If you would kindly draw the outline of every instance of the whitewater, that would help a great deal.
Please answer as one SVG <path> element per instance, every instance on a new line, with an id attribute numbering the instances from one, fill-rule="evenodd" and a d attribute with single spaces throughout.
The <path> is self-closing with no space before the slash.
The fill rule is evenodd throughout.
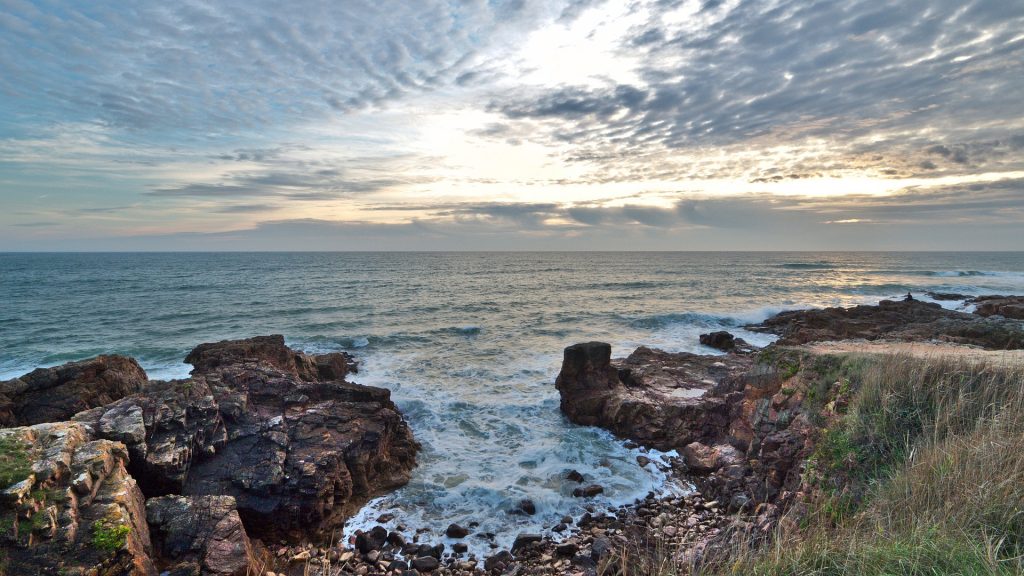
<path id="1" fill-rule="evenodd" d="M 784 309 L 870 303 L 907 294 L 929 301 L 928 292 L 965 294 L 1024 293 L 1024 253 L 658 253 L 270 253 L 0 254 L 0 380 L 39 368 L 110 352 L 134 356 L 154 379 L 183 378 L 191 368 L 181 361 L 197 343 L 281 332 L 290 346 L 312 352 L 349 351 L 361 362 L 355 382 L 388 388 L 423 446 L 411 483 L 396 492 L 372 502 L 347 524 L 349 530 L 376 524 L 434 529 L 431 540 L 438 541 L 448 523 L 477 524 L 476 533 L 494 532 L 496 538 L 471 541 L 474 550 L 508 545 L 517 532 L 542 532 L 565 515 L 579 515 L 583 509 L 562 479 L 572 469 L 606 488 L 596 503 L 603 506 L 630 502 L 652 491 L 685 491 L 687 486 L 669 486 L 656 463 L 662 455 L 628 447 L 603 431 L 572 425 L 560 415 L 554 382 L 565 346 L 584 340 L 609 341 L 618 357 L 643 344 L 672 351 L 716 353 L 698 344 L 700 333 L 725 329 L 759 346 L 772 339 L 741 328 Z M 536 504 L 535 516 L 514 513 L 524 498 Z M 641 453 L 655 460 L 644 468 L 636 460 Z"/>

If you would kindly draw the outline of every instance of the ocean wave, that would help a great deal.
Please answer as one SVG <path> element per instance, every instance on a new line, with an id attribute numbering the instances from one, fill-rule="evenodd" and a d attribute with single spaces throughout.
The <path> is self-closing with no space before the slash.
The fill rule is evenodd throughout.
<path id="1" fill-rule="evenodd" d="M 589 284 L 584 288 L 597 289 L 635 289 L 658 288 L 671 286 L 675 286 L 677 283 L 662 281 L 639 280 L 639 281 L 604 282 L 600 283 Z"/>
<path id="2" fill-rule="evenodd" d="M 783 310 L 781 307 L 764 307 L 731 314 L 720 314 L 696 312 L 669 313 L 638 317 L 621 317 L 630 327 L 644 329 L 660 329 L 676 325 L 685 324 L 705 328 L 729 328 L 738 327 L 759 322 Z"/>
<path id="3" fill-rule="evenodd" d="M 865 274 L 887 276 L 910 276 L 944 278 L 959 278 L 982 277 L 1009 278 L 1024 278 L 1024 272 L 1016 271 L 972 270 L 907 270 L 877 269 L 879 270 L 866 270 Z"/>
<path id="4" fill-rule="evenodd" d="M 924 275 L 935 277 L 970 277 L 991 276 L 995 276 L 996 273 L 984 271 L 970 270 L 953 270 L 949 271 L 929 271 Z"/>
<path id="5" fill-rule="evenodd" d="M 838 268 L 833 263 L 823 262 L 816 262 L 806 263 L 802 262 L 790 263 L 784 263 L 779 265 L 780 268 L 795 270 L 830 270 Z"/>

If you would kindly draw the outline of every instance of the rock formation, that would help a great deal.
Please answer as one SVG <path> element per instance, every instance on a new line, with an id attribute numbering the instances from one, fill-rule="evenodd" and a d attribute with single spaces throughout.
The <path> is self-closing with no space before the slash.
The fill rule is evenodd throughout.
<path id="1" fill-rule="evenodd" d="M 196 366 L 190 379 L 154 384 L 138 394 L 74 417 L 89 424 L 98 436 L 124 442 L 133 457 L 131 468 L 148 496 L 171 494 L 233 496 L 237 501 L 238 511 L 253 535 L 275 539 L 326 536 L 368 499 L 406 483 L 419 447 L 386 390 L 347 383 L 344 379 L 349 361 L 341 354 L 310 356 L 291 351 L 280 336 L 201 345 L 186 358 Z M 317 380 L 322 373 L 332 379 Z"/>
<path id="2" fill-rule="evenodd" d="M 709 442 L 718 437 L 732 419 L 745 385 L 760 378 L 753 368 L 755 359 L 748 355 L 704 356 L 686 353 L 672 353 L 641 347 L 624 360 L 611 361 L 611 345 L 597 342 L 575 344 L 565 349 L 562 369 L 555 384 L 561 394 L 561 409 L 574 423 L 599 426 L 644 445 L 664 450 L 680 449 L 696 441 Z"/>
<path id="3" fill-rule="evenodd" d="M 975 314 L 987 317 L 996 315 L 1011 319 L 1024 320 L 1024 297 L 1020 296 L 985 296 L 972 299 L 970 302 L 976 305 Z"/>
<path id="4" fill-rule="evenodd" d="M 200 573 L 211 576 L 247 576 L 253 563 L 251 543 L 237 511 L 234 498 L 228 496 L 167 496 L 149 499 L 146 503 L 146 515 L 155 552 L 164 562 L 188 573 Z"/>
<path id="5" fill-rule="evenodd" d="M 760 362 L 759 355 L 747 353 L 710 356 L 667 352 L 641 347 L 623 360 L 611 360 L 609 344 L 590 342 L 567 347 L 557 383 L 563 412 L 575 423 L 600 426 L 640 444 L 662 450 L 677 449 L 692 473 L 701 477 L 705 493 L 724 499 L 730 509 L 751 509 L 758 503 L 774 504 L 793 499 L 782 494 L 795 492 L 800 486 L 800 464 L 811 448 L 809 421 L 799 409 L 799 397 L 792 398 L 780 392 L 788 374 L 780 373 L 776 365 Z"/>
<path id="6" fill-rule="evenodd" d="M 792 345 L 818 341 L 858 339 L 875 340 L 924 341 L 935 340 L 960 344 L 974 345 L 990 349 L 1024 349 L 1024 328 L 1018 321 L 992 318 L 945 309 L 937 304 L 918 301 L 893 301 L 883 300 L 876 306 L 862 305 L 849 308 L 829 308 L 783 312 L 747 329 L 780 335 L 779 344 Z M 1018 304 L 992 302 L 990 310 L 1002 309 L 1011 315 Z"/>
<path id="7" fill-rule="evenodd" d="M 62 421 L 81 411 L 104 405 L 141 390 L 147 381 L 146 374 L 134 359 L 122 356 L 109 355 L 49 368 L 40 368 L 18 378 L 0 383 L 0 426 L 26 426 L 46 422 Z"/>
<path id="8" fill-rule="evenodd" d="M 62 561 L 69 574 L 97 568 L 102 575 L 155 573 L 159 567 L 220 576 L 245 575 L 252 567 L 250 537 L 297 542 L 329 538 L 357 508 L 369 499 L 408 482 L 419 446 L 386 389 L 356 385 L 343 380 L 356 364 L 345 354 L 308 355 L 288 349 L 281 335 L 200 345 L 186 358 L 195 366 L 190 379 L 150 383 L 133 359 L 104 357 L 32 373 L 15 381 L 11 414 L 16 420 L 31 412 L 20 407 L 26 391 L 49 390 L 49 417 L 71 417 L 68 406 L 84 409 L 66 422 L 0 430 L 0 481 L 8 528 L 2 543 L 13 563 L 31 574 Z"/>
<path id="9" fill-rule="evenodd" d="M 143 495 L 125 467 L 129 455 L 121 443 L 107 440 L 93 440 L 87 428 L 80 423 L 62 422 L 0 430 L 0 456 L 3 491 L 0 495 L 0 538 L 9 574 L 88 574 L 92 568 L 105 575 L 153 575 L 157 573 L 151 558 L 151 543 L 146 521 Z"/>

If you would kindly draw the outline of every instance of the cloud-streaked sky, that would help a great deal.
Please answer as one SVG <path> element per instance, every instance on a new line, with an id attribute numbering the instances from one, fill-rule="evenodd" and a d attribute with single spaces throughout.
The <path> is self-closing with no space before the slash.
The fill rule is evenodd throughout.
<path id="1" fill-rule="evenodd" d="M 539 249 L 1024 249 L 1024 2 L 1008 0 L 618 0 L 416 0 L 91 2 L 0 1 L 0 250 Z"/>

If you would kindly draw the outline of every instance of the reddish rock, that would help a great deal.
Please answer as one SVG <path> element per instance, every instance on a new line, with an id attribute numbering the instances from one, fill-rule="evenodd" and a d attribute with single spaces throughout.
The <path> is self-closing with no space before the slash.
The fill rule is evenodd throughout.
<path id="1" fill-rule="evenodd" d="M 743 460 L 743 454 L 731 445 L 723 444 L 708 446 L 695 442 L 684 447 L 681 453 L 687 466 L 691 471 L 699 473 L 710 473 L 727 466 L 741 464 Z"/>
<path id="2" fill-rule="evenodd" d="M 610 345 L 601 343 L 586 343 L 567 347 L 562 368 L 555 385 L 561 393 L 561 410 L 574 422 L 584 425 L 597 425 L 642 444 L 663 450 L 680 449 L 692 442 L 715 440 L 731 421 L 746 382 L 759 377 L 751 371 L 754 361 L 750 355 L 702 356 L 685 353 L 670 353 L 641 347 L 624 360 L 612 362 Z"/>
<path id="3" fill-rule="evenodd" d="M 738 345 L 746 345 L 745 341 L 736 338 L 730 333 L 726 331 L 718 331 L 707 334 L 701 334 L 698 341 L 703 345 L 723 351 L 729 352 L 735 350 Z"/>
<path id="4" fill-rule="evenodd" d="M 194 366 L 193 375 L 213 371 L 219 367 L 243 364 L 254 361 L 269 365 L 306 381 L 332 380 L 343 380 L 348 373 L 357 371 L 355 362 L 350 355 L 340 352 L 318 355 L 311 355 L 293 350 L 285 345 L 283 336 L 277 335 L 252 337 L 248 339 L 202 344 L 198 346 L 185 358 L 185 362 Z"/>
<path id="5" fill-rule="evenodd" d="M 254 563 L 250 541 L 237 511 L 234 498 L 227 496 L 168 496 L 149 499 L 146 503 L 146 515 L 158 566 L 180 570 L 187 568 L 193 572 L 209 576 L 243 576 L 258 572 L 258 565 Z"/>
<path id="6" fill-rule="evenodd" d="M 0 426 L 22 426 L 67 420 L 76 413 L 107 404 L 140 391 L 147 382 L 147 375 L 134 359 L 122 356 L 106 355 L 78 362 L 73 362 L 50 368 L 40 368 L 18 378 L 0 383 Z"/>

